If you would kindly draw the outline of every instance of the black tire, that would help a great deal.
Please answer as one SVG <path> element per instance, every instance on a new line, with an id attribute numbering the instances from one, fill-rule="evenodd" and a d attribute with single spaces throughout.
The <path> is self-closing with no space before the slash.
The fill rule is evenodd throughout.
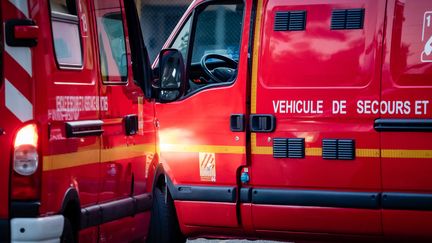
<path id="1" fill-rule="evenodd" d="M 182 243 L 186 242 L 186 238 L 182 234 L 180 230 L 174 205 L 173 201 L 168 191 L 165 187 L 161 190 L 160 188 L 155 188 L 153 193 L 154 195 L 149 234 L 147 241 L 147 243 Z"/>
<path id="2" fill-rule="evenodd" d="M 73 230 L 72 225 L 69 219 L 65 217 L 64 220 L 64 226 L 62 235 L 60 241 L 62 243 L 75 243 L 75 235 Z"/>

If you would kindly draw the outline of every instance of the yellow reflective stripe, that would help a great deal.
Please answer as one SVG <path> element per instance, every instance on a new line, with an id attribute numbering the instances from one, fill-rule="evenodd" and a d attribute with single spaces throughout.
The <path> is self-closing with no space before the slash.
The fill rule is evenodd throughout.
<path id="1" fill-rule="evenodd" d="M 378 149 L 356 149 L 356 157 L 376 158 L 379 158 L 380 156 L 380 150 Z"/>
<path id="2" fill-rule="evenodd" d="M 322 156 L 322 148 L 306 148 L 305 151 L 305 155 L 308 156 Z"/>
<path id="3" fill-rule="evenodd" d="M 155 145 L 149 144 L 142 144 L 144 145 L 127 146 L 123 146 L 110 149 L 102 149 L 101 160 L 102 163 L 133 158 L 143 156 L 147 153 L 156 151 L 155 150 Z"/>
<path id="4" fill-rule="evenodd" d="M 195 153 L 204 152 L 210 153 L 227 154 L 243 154 L 246 152 L 244 146 L 228 146 L 206 145 L 194 145 L 174 144 L 161 144 L 160 147 L 161 152 L 197 152 Z"/>
<path id="5" fill-rule="evenodd" d="M 44 156 L 43 165 L 43 171 L 48 171 L 99 163 L 99 154 L 98 150 L 87 150 L 83 151 L 58 155 Z M 376 149 L 356 149 L 356 157 L 363 158 L 379 158 L 381 151 L 382 158 L 407 159 L 432 159 L 432 150 L 406 150 L 386 149 L 382 150 Z M 222 154 L 245 154 L 245 147 L 241 146 L 228 146 L 206 145 L 193 145 L 171 144 L 165 144 L 161 146 L 161 152 L 178 152 L 195 153 L 204 152 Z M 127 159 L 143 156 L 147 153 L 154 151 L 155 146 L 151 144 L 143 144 L 145 145 L 125 146 L 102 150 L 101 159 L 101 163 Z M 260 146 L 252 145 L 252 154 L 257 155 L 273 155 L 273 148 L 270 146 Z M 306 156 L 322 156 L 322 148 L 306 148 Z M 253 144 L 256 144 L 256 133 L 251 136 Z"/>
<path id="6" fill-rule="evenodd" d="M 356 149 L 356 157 L 364 157 L 379 158 L 380 156 L 380 151 L 377 149 Z M 273 148 L 269 146 L 253 146 L 252 149 L 252 154 L 257 155 L 272 155 L 273 153 Z M 305 155 L 308 156 L 322 156 L 322 148 L 317 148 L 319 147 L 313 148 L 306 148 L 305 151 Z"/>
<path id="7" fill-rule="evenodd" d="M 272 147 L 264 146 L 252 146 L 252 154 L 255 155 L 272 155 L 273 153 L 273 149 Z"/>
<path id="8" fill-rule="evenodd" d="M 432 157 L 432 150 L 402 150 L 388 149 L 384 149 L 380 151 L 383 158 L 401 158 L 426 159 L 431 159 Z"/>
<path id="9" fill-rule="evenodd" d="M 259 53 L 260 43 L 261 21 L 263 13 L 262 8 L 263 8 L 263 4 L 262 0 L 258 0 L 257 3 L 257 9 L 255 23 L 254 35 L 254 39 L 253 43 L 254 45 L 253 49 L 252 70 L 251 91 L 251 112 L 252 114 L 256 114 L 257 110 L 257 82 Z"/>
<path id="10" fill-rule="evenodd" d="M 99 149 L 95 150 L 89 150 L 71 153 L 63 154 L 56 155 L 44 156 L 43 161 L 43 171 L 47 171 L 67 168 L 74 167 L 91 164 L 99 163 Z"/>
<path id="11" fill-rule="evenodd" d="M 109 149 L 102 149 L 101 160 L 98 159 L 100 154 L 98 149 L 82 151 L 64 154 L 52 155 L 48 156 L 44 156 L 43 163 L 43 171 L 48 171 L 68 168 L 99 163 L 99 161 L 103 162 L 107 162 L 121 160 L 143 156 L 149 152 L 154 152 L 155 148 L 155 145 L 149 144 L 144 144 L 140 145 L 128 146 L 117 147 Z"/>
<path id="12" fill-rule="evenodd" d="M 245 148 L 241 146 L 226 146 L 204 145 L 192 145 L 170 144 L 166 144 L 161 146 L 161 152 L 179 152 L 194 153 L 203 152 L 225 154 L 241 154 L 245 153 Z M 369 149 L 356 149 L 356 157 L 361 158 L 380 158 L 381 153 L 383 158 L 421 158 L 425 159 L 432 158 L 432 150 L 389 150 Z M 251 134 L 252 150 L 252 155 L 273 155 L 273 148 L 270 146 L 256 146 L 256 134 Z M 305 148 L 305 156 L 322 156 L 322 148 L 318 147 Z"/>

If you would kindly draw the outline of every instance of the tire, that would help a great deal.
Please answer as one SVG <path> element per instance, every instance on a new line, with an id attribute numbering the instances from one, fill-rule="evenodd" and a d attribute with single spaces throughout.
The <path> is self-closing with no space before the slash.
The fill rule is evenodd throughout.
<path id="1" fill-rule="evenodd" d="M 64 226 L 62 235 L 60 241 L 62 243 L 75 243 L 75 235 L 73 231 L 72 225 L 69 219 L 65 217 L 64 220 Z"/>
<path id="2" fill-rule="evenodd" d="M 177 218 L 173 201 L 167 189 L 164 187 L 165 189 L 155 188 L 153 193 L 154 195 L 149 234 L 147 241 L 147 243 L 182 243 L 186 242 L 186 238 L 182 234 L 180 230 Z"/>

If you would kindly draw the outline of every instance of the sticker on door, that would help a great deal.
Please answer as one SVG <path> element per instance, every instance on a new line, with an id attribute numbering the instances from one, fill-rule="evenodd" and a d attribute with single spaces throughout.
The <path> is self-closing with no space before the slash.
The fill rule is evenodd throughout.
<path id="1" fill-rule="evenodd" d="M 432 11 L 428 11 L 424 13 L 423 23 L 422 34 L 422 44 L 425 46 L 421 55 L 421 61 L 424 62 L 432 62 Z"/>
<path id="2" fill-rule="evenodd" d="M 200 152 L 199 154 L 199 158 L 200 174 L 201 181 L 210 181 L 215 182 L 216 180 L 216 160 L 215 153 L 204 153 Z"/>

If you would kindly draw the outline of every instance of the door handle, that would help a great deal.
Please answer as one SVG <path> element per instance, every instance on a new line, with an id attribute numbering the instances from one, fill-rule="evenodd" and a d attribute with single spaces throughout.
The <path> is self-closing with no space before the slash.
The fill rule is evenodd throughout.
<path id="1" fill-rule="evenodd" d="M 254 115 L 250 115 L 250 128 L 251 132 L 263 132 L 261 133 L 268 132 L 272 132 L 275 130 L 276 124 L 276 119 L 274 115 L 266 114 L 252 114 Z"/>
<path id="2" fill-rule="evenodd" d="M 123 120 L 124 120 L 124 126 L 126 135 L 128 135 L 128 136 L 137 134 L 138 130 L 138 116 L 135 114 L 131 114 L 133 115 L 126 115 Z"/>
<path id="3" fill-rule="evenodd" d="M 245 115 L 243 114 L 232 114 L 230 117 L 230 128 L 232 132 L 243 132 L 245 129 Z"/>
<path id="4" fill-rule="evenodd" d="M 33 47 L 37 45 L 38 41 L 39 28 L 33 20 L 29 19 L 11 19 L 6 22 L 5 25 L 6 42 L 9 46 L 18 47 Z"/>
<path id="5" fill-rule="evenodd" d="M 104 132 L 102 128 L 103 122 L 104 121 L 98 120 L 87 120 L 85 121 L 80 121 L 66 122 L 66 135 L 68 138 L 73 137 L 99 136 Z"/>

